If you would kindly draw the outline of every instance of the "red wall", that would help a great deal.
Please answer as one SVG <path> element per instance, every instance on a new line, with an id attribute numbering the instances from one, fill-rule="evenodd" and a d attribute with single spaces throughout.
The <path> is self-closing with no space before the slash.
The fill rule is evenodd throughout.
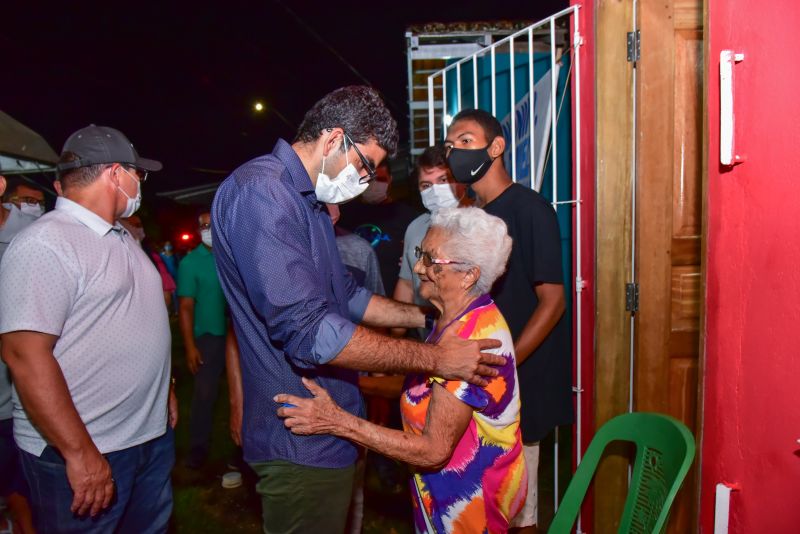
<path id="1" fill-rule="evenodd" d="M 704 403 L 701 468 L 701 533 L 713 533 L 715 485 L 719 482 L 736 483 L 741 489 L 732 495 L 730 533 L 767 533 L 800 532 L 800 431 L 800 198 L 800 61 L 797 57 L 800 41 L 800 5 L 794 0 L 709 0 L 709 56 L 707 93 L 709 144 L 708 151 L 708 183 Z M 745 60 L 735 67 L 736 146 L 747 161 L 729 170 L 719 166 L 719 53 L 723 48 L 745 53 Z"/>

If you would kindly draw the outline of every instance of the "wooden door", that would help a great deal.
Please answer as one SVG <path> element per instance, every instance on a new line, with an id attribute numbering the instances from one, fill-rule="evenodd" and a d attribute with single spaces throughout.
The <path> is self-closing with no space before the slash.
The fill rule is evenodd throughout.
<path id="1" fill-rule="evenodd" d="M 702 185 L 703 0 L 680 0 L 662 1 L 640 0 L 641 58 L 638 67 L 637 189 L 636 262 L 640 301 L 635 323 L 634 410 L 668 413 L 681 420 L 698 436 L 697 415 L 701 277 Z M 669 532 L 692 533 L 696 528 L 696 477 L 694 469 L 689 475 L 673 508 Z"/>
<path id="2" fill-rule="evenodd" d="M 610 419 L 627 411 L 629 392 L 630 317 L 625 308 L 625 285 L 631 278 L 631 192 L 633 67 L 626 59 L 626 32 L 631 30 L 633 15 L 633 1 L 598 0 L 596 7 L 596 82 L 596 294 L 595 389 L 595 423 L 598 428 Z M 599 464 L 595 480 L 593 529 L 587 531 L 600 534 L 617 532 L 627 490 L 627 459 L 622 455 L 609 455 Z"/>
<path id="3" fill-rule="evenodd" d="M 633 1 L 600 0 L 597 6 L 597 260 L 596 426 L 628 409 L 630 381 L 631 313 L 625 310 L 625 283 L 635 280 L 639 289 L 639 305 L 633 321 L 633 410 L 667 413 L 683 420 L 697 436 L 698 360 L 699 347 L 702 217 L 703 0 L 638 0 L 635 12 Z M 602 461 L 595 482 L 596 491 L 594 533 L 616 533 L 627 490 L 627 463 L 622 450 Z M 696 477 L 692 471 L 673 510 L 670 531 L 684 533 L 696 531 Z M 627 60 L 625 37 L 635 23 L 640 31 L 640 58 L 634 63 Z M 636 216 L 632 219 L 632 185 L 635 181 Z M 634 274 L 630 272 L 631 257 L 636 265 Z M 636 121 L 632 121 L 634 96 Z"/>

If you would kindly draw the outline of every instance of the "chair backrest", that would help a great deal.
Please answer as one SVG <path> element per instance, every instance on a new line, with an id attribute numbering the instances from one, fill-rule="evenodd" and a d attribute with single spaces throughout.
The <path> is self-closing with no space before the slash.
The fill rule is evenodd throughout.
<path id="1" fill-rule="evenodd" d="M 675 419 L 665 415 L 653 413 L 630 413 L 615 417 L 602 426 L 595 435 L 567 489 L 548 532 L 552 534 L 569 533 L 577 517 L 582 502 L 604 451 L 611 442 L 623 441 L 635 444 L 636 452 L 628 495 L 620 522 L 618 533 L 659 533 L 664 530 L 672 503 L 692 463 L 695 452 L 694 437 L 686 426 Z"/>

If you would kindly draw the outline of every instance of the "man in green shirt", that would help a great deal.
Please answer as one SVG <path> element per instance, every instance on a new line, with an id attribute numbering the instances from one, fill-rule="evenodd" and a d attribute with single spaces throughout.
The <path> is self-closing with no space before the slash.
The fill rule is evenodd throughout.
<path id="1" fill-rule="evenodd" d="M 188 368 L 195 378 L 189 425 L 190 439 L 190 453 L 185 465 L 192 469 L 199 469 L 206 460 L 209 450 L 214 404 L 218 395 L 219 381 L 225 365 L 226 318 L 225 314 L 226 302 L 217 274 L 212 246 L 210 213 L 206 211 L 198 217 L 199 231 L 202 242 L 180 262 L 178 273 L 179 319 L 181 332 L 184 342 Z"/>

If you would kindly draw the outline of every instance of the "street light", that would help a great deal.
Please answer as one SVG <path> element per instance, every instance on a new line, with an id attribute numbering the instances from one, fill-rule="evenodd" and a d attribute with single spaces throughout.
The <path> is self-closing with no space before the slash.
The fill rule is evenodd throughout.
<path id="1" fill-rule="evenodd" d="M 271 103 L 268 111 L 265 102 L 259 100 L 253 103 L 253 109 L 254 113 L 259 114 L 265 114 L 266 117 L 270 114 L 274 114 L 276 116 L 292 130 L 296 130 L 297 126 L 290 121 Z M 266 112 L 269 111 L 269 114 Z"/>

